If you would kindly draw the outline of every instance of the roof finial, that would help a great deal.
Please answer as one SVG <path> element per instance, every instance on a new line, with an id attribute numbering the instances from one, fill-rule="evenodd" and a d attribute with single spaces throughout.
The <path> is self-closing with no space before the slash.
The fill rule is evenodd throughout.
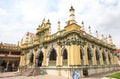
<path id="1" fill-rule="evenodd" d="M 91 27 L 89 25 L 88 30 L 89 34 L 92 35 L 91 31 Z"/>
<path id="2" fill-rule="evenodd" d="M 58 21 L 58 31 L 60 31 L 60 21 Z"/>
<path id="3" fill-rule="evenodd" d="M 46 23 L 45 17 L 42 21 L 44 23 Z"/>
<path id="4" fill-rule="evenodd" d="M 75 10 L 71 4 L 71 9 L 70 7 L 69 11 L 75 11 Z"/>
<path id="5" fill-rule="evenodd" d="M 81 22 L 82 26 L 81 30 L 84 31 L 84 22 L 82 20 L 82 24 Z"/>
<path id="6" fill-rule="evenodd" d="M 98 40 L 98 31 L 96 29 L 96 37 Z"/>

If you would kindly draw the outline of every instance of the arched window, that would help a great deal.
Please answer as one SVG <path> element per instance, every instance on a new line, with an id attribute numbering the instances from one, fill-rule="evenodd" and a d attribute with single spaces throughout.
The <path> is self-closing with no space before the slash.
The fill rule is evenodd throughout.
<path id="1" fill-rule="evenodd" d="M 34 55 L 32 52 L 30 55 L 30 63 L 33 63 Z"/>
<path id="2" fill-rule="evenodd" d="M 50 51 L 50 60 L 56 60 L 56 53 L 55 49 L 52 49 L 51 53 Z"/>
<path id="3" fill-rule="evenodd" d="M 63 54 L 63 59 L 67 59 L 67 51 L 68 50 L 64 49 Z"/>
<path id="4" fill-rule="evenodd" d="M 91 51 L 90 47 L 87 48 L 88 59 L 89 63 L 88 61 L 89 65 L 92 65 L 92 49 Z"/>
<path id="5" fill-rule="evenodd" d="M 56 66 L 56 60 L 57 54 L 55 49 L 53 47 L 50 52 L 49 59 L 49 66 Z"/>
<path id="6" fill-rule="evenodd" d="M 66 47 L 63 51 L 63 61 L 62 59 L 63 66 L 67 66 L 68 64 L 68 59 L 67 61 L 68 58 L 67 51 Z"/>
<path id="7" fill-rule="evenodd" d="M 84 61 L 83 58 L 84 53 L 83 55 L 84 52 L 82 46 L 80 49 L 80 55 L 81 63 L 83 66 Z"/>
<path id="8" fill-rule="evenodd" d="M 83 48 L 81 46 L 80 51 L 80 57 L 82 61 L 83 59 Z"/>
<path id="9" fill-rule="evenodd" d="M 104 53 L 102 53 L 103 55 L 103 61 L 107 60 L 106 59 L 106 57 Z"/>
<path id="10" fill-rule="evenodd" d="M 44 55 L 43 57 L 43 52 L 41 50 L 37 57 L 38 60 L 37 61 L 38 66 L 42 66 L 43 59 Z"/>
<path id="11" fill-rule="evenodd" d="M 100 64 L 100 58 L 99 51 L 97 49 L 95 52 L 96 56 L 97 64 Z"/>
<path id="12" fill-rule="evenodd" d="M 102 54 L 104 64 L 106 64 L 106 56 L 104 51 Z"/>
<path id="13" fill-rule="evenodd" d="M 108 53 L 108 59 L 111 65 L 111 60 L 110 53 Z"/>

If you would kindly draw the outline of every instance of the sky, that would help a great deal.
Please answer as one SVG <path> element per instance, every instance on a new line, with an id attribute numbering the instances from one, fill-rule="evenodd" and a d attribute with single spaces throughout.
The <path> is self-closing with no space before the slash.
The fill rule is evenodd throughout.
<path id="1" fill-rule="evenodd" d="M 95 35 L 96 30 L 97 30 L 99 34 L 99 39 L 101 39 L 101 37 L 102 33 L 105 37 L 108 37 L 109 33 L 112 37 L 113 43 L 115 44 L 117 48 L 120 48 L 120 0 L 0 0 L 0 42 L 15 44 L 17 44 L 23 37 L 26 32 L 31 32 L 36 33 L 36 28 L 41 24 L 43 19 L 45 18 L 47 20 L 49 19 L 51 23 L 51 27 L 52 33 L 58 32 L 57 31 L 57 22 L 60 21 L 61 23 L 61 29 L 62 29 L 66 26 L 65 22 L 69 19 L 69 10 L 72 4 L 73 8 L 74 6 L 75 12 L 75 18 L 77 22 L 78 25 L 81 25 L 81 22 L 84 21 L 85 29 L 86 32 L 88 32 L 88 27 L 91 26 L 92 34 L 94 37 Z"/>

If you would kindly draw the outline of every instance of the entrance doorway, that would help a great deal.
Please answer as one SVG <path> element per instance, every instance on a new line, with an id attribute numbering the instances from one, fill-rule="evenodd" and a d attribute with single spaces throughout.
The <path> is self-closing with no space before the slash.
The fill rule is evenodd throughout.
<path id="1" fill-rule="evenodd" d="M 38 67 L 42 66 L 43 59 L 44 55 L 43 57 L 43 52 L 42 51 L 38 54 L 37 61 L 37 65 Z"/>

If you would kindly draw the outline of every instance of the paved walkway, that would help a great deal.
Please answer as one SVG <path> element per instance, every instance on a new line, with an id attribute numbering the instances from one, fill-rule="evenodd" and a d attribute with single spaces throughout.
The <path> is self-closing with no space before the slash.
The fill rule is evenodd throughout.
<path id="1" fill-rule="evenodd" d="M 3 72 L 5 73 L 0 73 L 0 79 L 72 79 L 70 78 L 69 78 L 61 76 L 49 75 L 45 75 L 31 76 L 20 76 L 16 74 L 18 72 Z M 97 75 L 83 78 L 79 78 L 82 79 L 110 79 L 102 76 L 104 76 L 102 73 L 101 75 Z"/>

